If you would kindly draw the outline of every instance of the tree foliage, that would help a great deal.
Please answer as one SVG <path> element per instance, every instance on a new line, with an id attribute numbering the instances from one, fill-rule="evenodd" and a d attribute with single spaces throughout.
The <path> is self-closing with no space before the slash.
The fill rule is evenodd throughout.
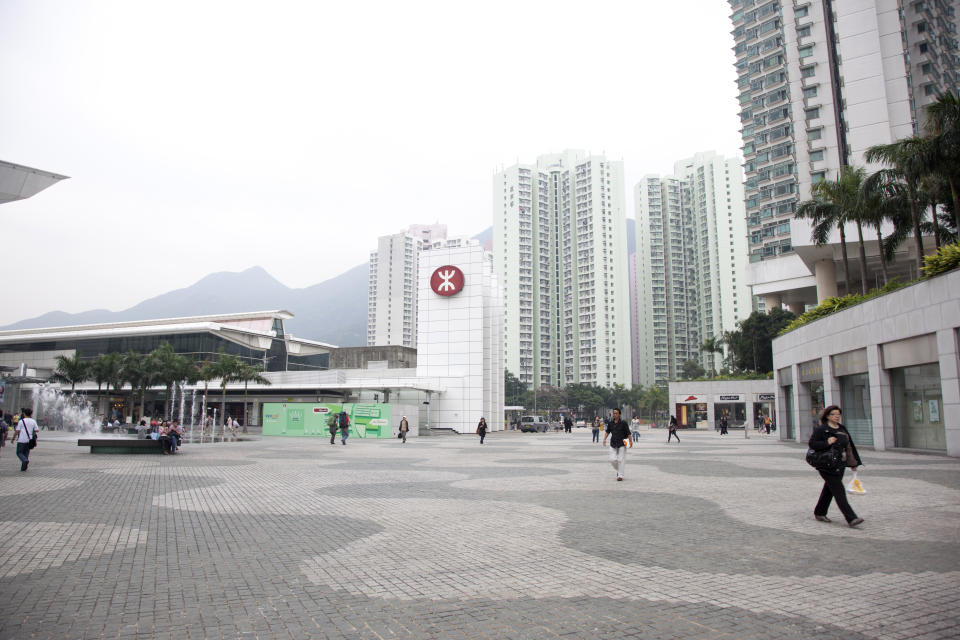
<path id="1" fill-rule="evenodd" d="M 726 341 L 730 350 L 730 358 L 734 367 L 739 370 L 765 373 L 773 371 L 772 340 L 797 317 L 792 312 L 776 307 L 767 313 L 754 312 L 747 318 L 739 322 L 735 331 L 729 332 Z"/>

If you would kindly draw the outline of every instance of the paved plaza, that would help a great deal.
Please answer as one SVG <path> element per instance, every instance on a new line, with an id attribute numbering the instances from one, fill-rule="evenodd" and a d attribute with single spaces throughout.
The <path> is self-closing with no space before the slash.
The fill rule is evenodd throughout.
<path id="1" fill-rule="evenodd" d="M 941 456 L 862 450 L 866 495 L 849 498 L 865 525 L 850 530 L 834 506 L 830 525 L 814 521 L 812 510 L 823 481 L 803 461 L 804 448 L 737 432 L 722 440 L 712 433 L 681 433 L 682 443 L 665 444 L 666 433 L 647 433 L 628 456 L 625 482 L 617 482 L 603 446 L 591 444 L 589 429 L 569 434 L 491 433 L 482 447 L 472 435 L 396 440 L 349 440 L 346 447 L 320 439 L 266 437 L 239 443 L 184 445 L 182 455 L 90 455 L 66 435 L 42 433 L 27 473 L 20 473 L 13 446 L 3 448 L 0 467 L 0 638 L 571 638 L 956 638 L 960 633 L 960 461 Z"/>

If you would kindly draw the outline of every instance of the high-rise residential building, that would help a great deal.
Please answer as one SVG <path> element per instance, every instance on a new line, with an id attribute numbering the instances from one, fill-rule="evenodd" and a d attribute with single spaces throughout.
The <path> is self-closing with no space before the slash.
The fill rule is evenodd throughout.
<path id="1" fill-rule="evenodd" d="M 416 348 L 417 324 L 417 280 L 419 255 L 425 246 L 446 238 L 446 225 L 435 224 L 431 225 L 413 225 L 399 233 L 379 237 L 377 250 L 371 252 L 369 260 L 367 345 L 399 345 Z"/>
<path id="2" fill-rule="evenodd" d="M 735 329 L 737 321 L 751 314 L 751 301 L 743 276 L 746 263 L 746 250 L 742 174 L 738 160 L 724 158 L 712 152 L 705 152 L 675 163 L 674 175 L 663 177 L 648 174 L 635 188 L 636 225 L 637 361 L 636 381 L 644 385 L 661 384 L 678 377 L 684 362 L 693 361 L 709 370 L 718 371 L 722 365 L 722 354 L 700 350 L 704 341 Z"/>
<path id="3" fill-rule="evenodd" d="M 846 275 L 839 266 L 839 231 L 821 248 L 811 243 L 809 222 L 792 219 L 798 202 L 811 198 L 811 186 L 823 179 L 837 180 L 841 166 L 865 166 L 864 153 L 872 145 L 889 143 L 920 132 L 924 107 L 945 91 L 958 91 L 957 0 L 876 0 L 870 1 L 730 0 L 741 111 L 749 253 L 747 279 L 755 295 L 763 296 L 767 310 L 784 305 L 798 312 L 826 297 L 857 289 L 859 268 Z M 868 288 L 878 284 L 879 255 L 875 239 L 867 241 Z M 897 259 L 898 266 L 907 271 L 913 268 L 913 260 Z M 848 238 L 857 237 L 854 225 L 845 230 Z M 903 243 L 903 252 L 913 252 L 912 243 Z"/>
<path id="4" fill-rule="evenodd" d="M 526 384 L 561 386 L 575 382 L 603 386 L 630 383 L 630 337 L 626 229 L 622 162 L 569 149 L 561 153 L 540 156 L 535 164 L 518 164 L 498 172 L 493 179 L 493 212 L 495 267 L 504 295 L 504 352 L 506 368 Z"/>

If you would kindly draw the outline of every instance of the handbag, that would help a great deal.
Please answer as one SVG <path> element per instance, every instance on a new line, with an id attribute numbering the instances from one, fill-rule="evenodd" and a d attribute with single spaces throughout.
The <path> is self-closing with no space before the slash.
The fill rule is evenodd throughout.
<path id="1" fill-rule="evenodd" d="M 805 460 L 811 466 L 820 471 L 836 472 L 842 469 L 844 463 L 843 456 L 843 450 L 835 446 L 832 446 L 827 449 L 819 451 L 809 448 L 806 454 Z"/>

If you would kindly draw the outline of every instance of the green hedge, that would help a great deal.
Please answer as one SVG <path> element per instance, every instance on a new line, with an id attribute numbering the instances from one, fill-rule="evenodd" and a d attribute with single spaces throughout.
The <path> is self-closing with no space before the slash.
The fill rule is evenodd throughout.
<path id="1" fill-rule="evenodd" d="M 826 299 L 818 306 L 803 313 L 781 331 L 778 335 L 783 335 L 795 329 L 818 319 L 826 317 L 844 309 L 860 304 L 866 301 L 901 288 L 912 283 L 905 283 L 894 279 L 882 287 L 870 291 L 863 295 L 859 294 L 851 294 L 841 297 L 831 297 Z"/>
<path id="2" fill-rule="evenodd" d="M 924 265 L 922 269 L 923 273 L 921 279 L 926 279 L 960 267 L 960 242 L 943 246 L 934 254 L 928 255 L 924 257 Z"/>

